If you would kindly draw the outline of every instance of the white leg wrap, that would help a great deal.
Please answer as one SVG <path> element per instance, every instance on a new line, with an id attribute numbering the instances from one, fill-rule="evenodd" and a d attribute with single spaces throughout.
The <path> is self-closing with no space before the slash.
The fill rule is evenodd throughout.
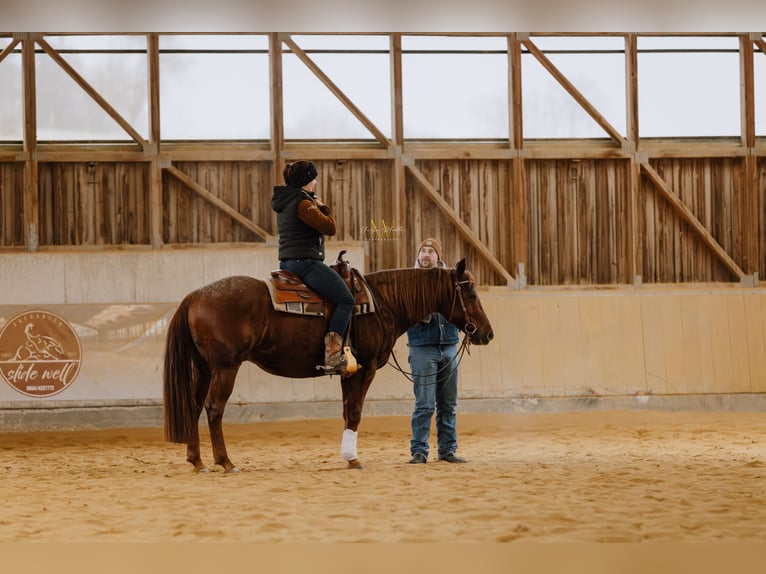
<path id="1" fill-rule="evenodd" d="M 344 460 L 349 461 L 357 459 L 357 439 L 358 433 L 349 429 L 345 429 L 342 436 L 341 450 L 341 454 Z"/>

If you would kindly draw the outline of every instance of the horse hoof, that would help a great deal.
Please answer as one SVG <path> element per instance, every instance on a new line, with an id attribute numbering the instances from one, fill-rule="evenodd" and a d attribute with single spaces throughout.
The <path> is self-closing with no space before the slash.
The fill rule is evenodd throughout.
<path id="1" fill-rule="evenodd" d="M 226 474 L 240 473 L 241 472 L 239 468 L 237 467 L 233 467 L 230 469 L 225 471 Z"/>
<path id="2" fill-rule="evenodd" d="M 200 467 L 202 468 L 195 468 L 194 471 L 196 473 L 209 473 L 209 469 L 205 467 Z"/>
<path id="3" fill-rule="evenodd" d="M 353 460 L 348 462 L 348 469 L 360 469 L 360 470 L 365 468 L 364 466 L 359 459 L 355 459 Z"/>

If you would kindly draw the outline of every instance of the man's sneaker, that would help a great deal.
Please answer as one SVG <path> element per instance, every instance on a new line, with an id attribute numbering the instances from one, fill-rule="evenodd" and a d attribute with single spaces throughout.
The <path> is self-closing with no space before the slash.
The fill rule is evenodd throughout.
<path id="1" fill-rule="evenodd" d="M 424 464 L 427 462 L 427 458 L 425 454 L 421 453 L 415 453 L 409 461 L 409 464 Z"/>
<path id="2" fill-rule="evenodd" d="M 451 463 L 467 463 L 466 459 L 456 456 L 453 452 L 443 456 L 440 456 L 438 460 L 445 461 Z"/>

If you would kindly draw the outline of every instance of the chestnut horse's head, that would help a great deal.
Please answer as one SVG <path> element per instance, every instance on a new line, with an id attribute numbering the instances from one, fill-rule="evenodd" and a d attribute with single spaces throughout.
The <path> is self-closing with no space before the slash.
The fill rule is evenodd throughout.
<path id="1" fill-rule="evenodd" d="M 475 280 L 471 273 L 466 270 L 465 259 L 461 259 L 451 274 L 454 291 L 450 314 L 447 319 L 469 335 L 471 344 L 486 345 L 493 339 L 494 335 L 492 327 L 476 291 Z"/>

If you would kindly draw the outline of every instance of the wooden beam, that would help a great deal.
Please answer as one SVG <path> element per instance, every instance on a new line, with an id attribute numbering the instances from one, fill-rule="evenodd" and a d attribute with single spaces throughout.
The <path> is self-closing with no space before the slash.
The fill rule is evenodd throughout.
<path id="1" fill-rule="evenodd" d="M 559 83 L 580 105 L 607 133 L 613 140 L 622 145 L 624 141 L 623 137 L 616 128 L 611 125 L 570 81 L 556 67 L 531 40 L 522 40 L 523 44 L 528 50 Z"/>
<path id="2" fill-rule="evenodd" d="M 400 225 L 405 225 L 407 221 L 406 175 L 403 158 L 403 150 L 404 132 L 403 123 L 402 60 L 401 33 L 392 33 L 390 37 L 391 94 L 392 134 L 391 146 L 393 150 L 392 173 L 394 210 L 396 219 Z M 406 266 L 407 256 L 410 251 L 410 247 L 406 241 L 399 241 L 395 266 L 400 267 Z"/>
<path id="3" fill-rule="evenodd" d="M 492 253 L 481 241 L 452 208 L 441 196 L 422 173 L 419 169 L 411 165 L 407 165 L 408 172 L 412 174 L 431 200 L 432 200 L 453 223 L 461 234 L 491 265 L 498 273 L 504 277 L 510 287 L 515 285 L 516 281 L 511 275 L 495 257 Z"/>
<path id="4" fill-rule="evenodd" d="M 22 84 L 24 121 L 23 126 L 23 148 L 25 160 L 24 169 L 23 215 L 24 223 L 24 240 L 28 251 L 36 251 L 39 243 L 39 178 L 37 150 L 37 117 L 35 47 L 34 40 L 28 36 L 22 43 Z"/>
<path id="5" fill-rule="evenodd" d="M 285 34 L 280 38 L 290 49 L 314 74 L 339 100 L 375 137 L 379 141 L 388 147 L 392 145 L 387 137 L 376 127 L 372 121 L 367 118 L 345 94 L 338 86 L 333 83 L 330 79 L 291 38 L 289 35 Z"/>
<path id="6" fill-rule="evenodd" d="M 147 68 L 148 72 L 147 83 L 149 118 L 149 151 L 145 147 L 145 152 L 151 157 L 149 181 L 150 234 L 152 246 L 158 249 L 162 244 L 162 170 L 160 158 L 161 133 L 160 126 L 160 81 L 159 34 L 150 32 L 147 36 Z"/>
<path id="7" fill-rule="evenodd" d="M 228 215 L 249 230 L 258 235 L 265 241 L 276 239 L 266 231 L 241 214 L 236 210 L 214 195 L 200 185 L 179 169 L 172 166 L 164 167 L 166 172 L 170 174 L 204 199 Z"/>
<path id="8" fill-rule="evenodd" d="M 739 38 L 740 42 L 739 58 L 740 66 L 740 102 L 741 134 L 742 146 L 749 148 L 755 146 L 755 96 L 754 79 L 753 44 L 745 34 Z"/>
<path id="9" fill-rule="evenodd" d="M 273 156 L 268 139 L 261 142 L 248 143 L 212 141 L 186 142 L 161 142 L 161 157 L 174 161 L 273 161 Z M 510 149 L 507 141 L 480 143 L 475 142 L 447 141 L 439 143 L 403 142 L 402 154 L 418 160 L 458 159 L 511 160 L 518 156 L 518 151 Z M 152 158 L 129 141 L 120 144 L 64 143 L 38 143 L 38 159 L 46 161 L 148 161 Z M 706 142 L 668 140 L 656 141 L 641 140 L 640 149 L 652 158 L 741 158 L 749 154 L 738 138 L 720 138 Z M 631 154 L 605 140 L 594 141 L 572 140 L 532 141 L 528 140 L 524 142 L 523 156 L 528 159 L 629 159 Z M 334 143 L 330 141 L 285 143 L 283 158 L 298 158 L 309 157 L 313 160 L 390 160 L 393 153 L 372 142 L 362 143 Z M 751 153 L 759 157 L 766 157 L 766 145 L 757 141 Z M 19 150 L 10 152 L 15 157 Z M 10 151 L 4 147 L 1 153 Z"/>
<path id="10" fill-rule="evenodd" d="M 626 120 L 627 140 L 633 143 L 637 149 L 639 139 L 639 120 L 638 97 L 638 59 L 637 38 L 637 34 L 627 34 L 625 37 L 625 82 L 626 104 Z"/>
<path id="11" fill-rule="evenodd" d="M 760 39 L 759 41 L 758 39 L 753 41 L 753 42 L 759 49 L 765 56 L 766 54 L 766 42 L 763 41 L 765 40 Z"/>
<path id="12" fill-rule="evenodd" d="M 508 92 L 509 96 L 509 142 L 515 156 L 511 161 L 511 178 L 509 196 L 511 219 L 510 223 L 511 237 L 511 248 L 513 267 L 518 270 L 526 266 L 529 259 L 529 225 L 527 213 L 528 203 L 528 193 L 526 183 L 526 161 L 524 156 L 523 119 L 523 114 L 521 44 L 516 33 L 508 35 L 508 56 L 509 78 Z M 518 283 L 522 281 L 522 276 L 517 274 Z"/>
<path id="13" fill-rule="evenodd" d="M 628 282 L 635 283 L 638 275 L 642 275 L 643 261 L 642 239 L 640 233 L 638 222 L 639 199 L 640 195 L 640 166 L 635 153 L 631 153 L 628 165 L 628 186 L 626 202 L 628 228 L 627 232 Z M 637 152 L 639 145 L 638 81 L 638 61 L 637 34 L 625 34 L 625 75 L 627 147 L 626 152 Z"/>
<path id="14" fill-rule="evenodd" d="M 517 38 L 517 34 L 514 33 L 509 35 L 507 40 L 508 46 L 508 66 L 509 72 L 508 76 L 509 80 L 508 85 L 509 109 L 509 139 L 510 147 L 515 150 L 521 150 L 524 144 L 523 135 L 522 78 L 521 53 L 521 44 Z"/>
<path id="15" fill-rule="evenodd" d="M 76 72 L 68 62 L 63 58 L 43 39 L 39 38 L 37 42 L 43 49 L 74 81 L 113 119 L 130 135 L 130 137 L 145 149 L 148 143 L 86 80 Z"/>
<path id="16" fill-rule="evenodd" d="M 15 48 L 21 40 L 18 38 L 14 38 L 9 45 L 0 52 L 0 63 L 11 53 L 12 53 Z"/>
<path id="17" fill-rule="evenodd" d="M 746 276 L 744 272 L 728 254 L 711 234 L 689 209 L 670 188 L 658 173 L 647 163 L 641 163 L 641 168 L 643 172 L 655 186 L 662 196 L 670 203 L 680 217 L 690 225 L 695 230 L 702 240 L 728 269 L 740 279 Z"/>
<path id="18" fill-rule="evenodd" d="M 269 68 L 270 90 L 270 148 L 272 155 L 271 179 L 273 184 L 281 184 L 283 180 L 284 150 L 285 143 L 284 132 L 283 93 L 283 71 L 282 44 L 278 33 L 269 33 Z M 276 213 L 272 210 L 272 228 L 277 229 Z"/>
<path id="19" fill-rule="evenodd" d="M 44 146 L 38 144 L 37 153 L 37 158 L 39 161 L 50 162 L 74 163 L 79 162 L 88 163 L 92 161 L 109 162 L 144 162 L 151 161 L 151 157 L 142 151 L 114 150 L 106 148 L 100 150 L 91 148 L 89 149 L 62 149 L 66 146 L 55 146 L 51 148 Z"/>
<path id="20" fill-rule="evenodd" d="M 743 161 L 744 172 L 741 201 L 738 206 L 743 229 L 739 230 L 742 238 L 743 260 L 743 266 L 746 273 L 751 274 L 759 270 L 760 235 L 759 230 L 760 211 L 759 211 L 758 168 L 756 159 L 751 153 L 756 141 L 755 120 L 755 91 L 754 48 L 748 34 L 744 34 L 739 37 L 740 49 L 740 92 L 741 138 L 742 146 L 746 148 L 748 152 Z"/>

